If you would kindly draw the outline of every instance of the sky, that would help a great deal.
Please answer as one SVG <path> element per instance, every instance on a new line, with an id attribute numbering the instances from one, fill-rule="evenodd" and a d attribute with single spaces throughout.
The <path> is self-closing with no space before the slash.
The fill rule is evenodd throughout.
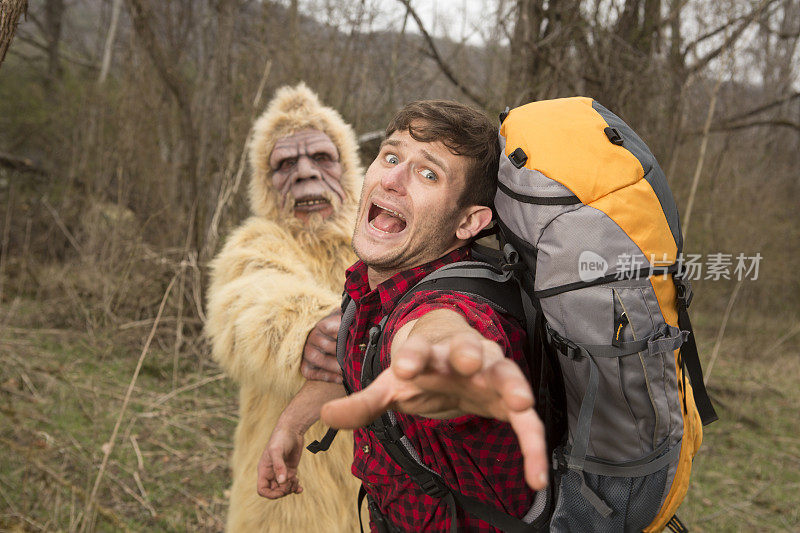
<path id="1" fill-rule="evenodd" d="M 470 44 L 479 45 L 487 40 L 487 30 L 495 25 L 483 22 L 487 16 L 494 20 L 494 0 L 412 0 L 411 4 L 422 20 L 428 32 L 435 37 L 448 37 L 456 42 L 464 40 Z M 356 20 L 362 2 L 372 17 L 369 30 L 378 31 L 390 29 L 400 30 L 406 17 L 406 7 L 398 0 L 367 0 L 346 2 L 333 0 L 299 0 L 300 11 L 306 14 L 315 14 L 320 21 L 332 23 L 340 28 L 348 27 L 346 17 Z M 406 32 L 418 33 L 417 25 L 412 18 L 407 18 Z M 343 20 L 333 20 L 328 16 L 334 12 Z M 335 5 L 334 9 L 327 8 Z M 343 17 L 342 12 L 347 12 Z"/>
<path id="2" fill-rule="evenodd" d="M 411 0 L 411 4 L 422 20 L 429 34 L 435 37 L 446 37 L 456 42 L 463 42 L 479 46 L 493 39 L 499 39 L 496 29 L 496 12 L 497 0 Z M 353 26 L 354 21 L 359 20 L 359 10 L 365 8 L 367 16 L 361 19 L 361 28 L 365 31 L 401 30 L 405 19 L 407 32 L 420 33 L 412 17 L 406 17 L 406 8 L 400 0 L 298 0 L 301 12 L 315 15 L 320 21 L 333 24 L 343 30 Z M 726 0 L 711 6 L 704 1 L 690 1 L 685 7 L 682 26 L 684 37 L 687 41 L 722 23 L 717 9 L 729 17 L 732 9 L 739 15 L 747 13 L 753 6 L 745 0 Z M 736 53 L 721 56 L 710 65 L 712 71 L 718 71 L 721 75 L 756 82 L 760 81 L 760 70 L 754 67 L 754 58 L 741 52 L 744 45 L 755 42 L 756 28 L 751 26 L 743 35 Z M 723 33 L 697 47 L 697 51 L 701 56 L 715 48 L 727 35 Z M 607 9 L 614 5 L 619 6 L 622 1 L 596 0 Z M 329 18 L 332 13 L 336 14 L 337 21 Z M 507 42 L 506 38 L 499 36 L 500 43 Z M 509 0 L 505 3 L 510 7 L 514 3 Z M 689 55 L 689 64 L 696 58 Z M 795 84 L 800 87 L 800 78 Z M 290 0 L 282 0 L 286 5 Z M 510 27 L 514 21 L 508 21 Z"/>

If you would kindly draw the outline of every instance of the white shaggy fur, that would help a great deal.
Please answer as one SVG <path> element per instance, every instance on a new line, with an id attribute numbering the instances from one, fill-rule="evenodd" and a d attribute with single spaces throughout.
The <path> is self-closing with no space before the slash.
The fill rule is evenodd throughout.
<path id="1" fill-rule="evenodd" d="M 240 386 L 240 420 L 236 431 L 232 461 L 233 480 L 227 524 L 228 532 L 258 532 L 353 531 L 358 529 L 355 502 L 358 484 L 350 472 L 353 451 L 352 434 L 342 431 L 329 451 L 315 455 L 304 450 L 297 475 L 305 492 L 273 501 L 262 498 L 256 492 L 257 463 L 279 415 L 304 381 L 299 371 L 305 338 L 314 324 L 340 304 L 345 269 L 355 261 L 350 244 L 363 172 L 359 164 L 355 134 L 335 110 L 322 105 L 315 94 L 303 84 L 280 89 L 263 115 L 256 121 L 250 150 L 251 178 L 249 191 L 253 216 L 233 232 L 212 266 L 206 332 L 212 341 L 214 358 Z M 288 209 L 280 209 L 272 183 L 268 158 L 277 139 L 308 127 L 324 131 L 338 147 L 343 171 L 342 182 L 346 195 L 343 203 L 334 202 L 335 213 L 327 221 L 314 214 L 306 227 Z M 317 423 L 307 432 L 306 444 L 323 436 L 326 429 Z"/>

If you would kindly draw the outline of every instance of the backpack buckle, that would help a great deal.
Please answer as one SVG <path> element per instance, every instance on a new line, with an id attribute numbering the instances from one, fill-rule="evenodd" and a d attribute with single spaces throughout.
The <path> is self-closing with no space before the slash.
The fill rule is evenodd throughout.
<path id="1" fill-rule="evenodd" d="M 673 278 L 676 288 L 677 300 L 683 307 L 688 309 L 693 298 L 693 292 L 690 281 L 678 275 L 674 275 Z"/>
<path id="2" fill-rule="evenodd" d="M 574 360 L 581 356 L 581 349 L 576 344 L 562 336 L 551 327 L 550 324 L 546 324 L 545 327 L 546 335 L 551 346 L 557 351 Z"/>
<path id="3" fill-rule="evenodd" d="M 426 478 L 420 485 L 424 492 L 430 496 L 436 498 L 442 498 L 448 493 L 447 489 L 443 487 L 441 483 L 436 480 L 433 475 L 431 475 L 426 477 Z"/>
<path id="4" fill-rule="evenodd" d="M 604 132 L 607 137 L 611 143 L 618 146 L 622 146 L 624 143 L 624 139 L 618 129 L 614 127 L 604 127 Z"/>
<path id="5" fill-rule="evenodd" d="M 508 156 L 509 161 L 518 169 L 522 168 L 528 160 L 528 156 L 520 146 L 511 153 Z"/>
<path id="6" fill-rule="evenodd" d="M 375 345 L 377 342 L 381 333 L 381 328 L 378 326 L 373 326 L 368 333 L 368 343 L 371 345 Z"/>
<path id="7" fill-rule="evenodd" d="M 380 426 L 374 422 L 367 426 L 373 433 L 379 441 L 386 442 L 399 443 L 404 435 L 404 434 L 396 425 Z"/>
<path id="8" fill-rule="evenodd" d="M 503 259 L 501 263 L 500 268 L 503 272 L 524 270 L 528 267 L 520 260 L 518 253 L 510 243 L 506 243 L 503 247 Z"/>

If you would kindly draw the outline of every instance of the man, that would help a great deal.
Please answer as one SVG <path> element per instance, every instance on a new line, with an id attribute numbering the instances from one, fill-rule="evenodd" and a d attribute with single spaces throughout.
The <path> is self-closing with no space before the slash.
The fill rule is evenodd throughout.
<path id="1" fill-rule="evenodd" d="M 213 344 L 213 355 L 229 376 L 240 384 L 240 418 L 235 436 L 232 463 L 233 480 L 227 524 L 228 531 L 352 531 L 357 525 L 353 512 L 355 481 L 346 473 L 353 456 L 349 435 L 333 445 L 330 453 L 308 459 L 301 469 L 308 491 L 302 496 L 271 503 L 258 497 L 256 485 L 256 468 L 265 438 L 271 433 L 279 415 L 303 383 L 301 368 L 304 376 L 341 382 L 335 357 L 323 357 L 322 353 L 335 353 L 335 339 L 339 321 L 337 310 L 340 304 L 342 275 L 354 258 L 349 242 L 362 178 L 354 132 L 333 109 L 324 106 L 304 84 L 279 90 L 265 112 L 255 124 L 249 156 L 252 170 L 249 192 L 253 215 L 231 235 L 212 267 L 206 330 Z M 311 428 L 309 439 L 319 438 L 324 431 L 321 425 Z"/>
<path id="2" fill-rule="evenodd" d="M 341 385 L 309 380 L 281 417 L 259 463 L 259 494 L 272 499 L 300 491 L 308 481 L 297 473 L 303 430 L 319 416 L 332 427 L 356 429 L 352 471 L 361 481 L 371 501 L 373 531 L 383 519 L 394 531 L 445 530 L 452 525 L 446 500 L 429 496 L 391 459 L 372 432 L 362 427 L 388 409 L 401 413 L 395 418 L 424 464 L 441 475 L 451 488 L 519 518 L 530 509 L 535 491 L 547 485 L 547 465 L 543 427 L 532 408 L 533 401 L 523 354 L 526 333 L 518 323 L 471 297 L 446 291 L 420 291 L 399 309 L 395 305 L 416 282 L 443 265 L 470 258 L 466 245 L 490 222 L 499 151 L 496 128 L 483 114 L 455 102 L 432 101 L 409 104 L 388 125 L 381 151 L 366 173 L 352 244 L 360 260 L 348 270 L 345 289 L 358 306 L 348 335 L 343 377 L 353 394 L 344 399 Z M 361 365 L 369 330 L 389 313 L 380 350 L 381 373 L 367 388 L 361 389 Z M 490 526 L 459 509 L 458 530 L 495 530 Z"/>

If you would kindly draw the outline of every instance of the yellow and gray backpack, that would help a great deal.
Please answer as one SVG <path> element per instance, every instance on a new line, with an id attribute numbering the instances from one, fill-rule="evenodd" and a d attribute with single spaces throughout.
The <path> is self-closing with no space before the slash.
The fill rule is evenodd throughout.
<path id="1" fill-rule="evenodd" d="M 429 495 L 443 499 L 452 512 L 451 531 L 458 531 L 456 507 L 505 531 L 610 532 L 686 530 L 675 514 L 687 491 L 692 462 L 702 440 L 702 426 L 717 419 L 703 385 L 702 373 L 687 309 L 693 295 L 688 281 L 682 278 L 679 261 L 682 239 L 677 209 L 663 173 L 647 146 L 622 120 L 592 99 L 576 97 L 530 103 L 501 114 L 499 179 L 495 205 L 500 252 L 473 245 L 473 261 L 450 264 L 430 274 L 404 295 L 403 302 L 420 290 L 456 290 L 476 297 L 526 324 L 536 408 L 545 425 L 553 461 L 550 487 L 537 493 L 525 517 L 513 517 L 459 492 L 421 460 L 389 411 L 368 426 L 392 458 Z M 378 353 L 388 315 L 371 332 L 363 363 L 362 386 L 367 386 L 381 371 Z M 355 313 L 354 304 L 345 295 L 337 352 L 342 363 L 346 336 Z M 324 439 L 308 446 L 313 453 L 327 449 L 336 432 L 332 429 Z M 395 531 L 375 513 L 382 531 Z"/>
<path id="2" fill-rule="evenodd" d="M 501 114 L 500 141 L 502 150 L 495 207 L 508 259 L 525 267 L 517 272 L 527 314 L 540 315 L 544 343 L 555 351 L 564 386 L 568 426 L 567 439 L 554 451 L 556 470 L 555 505 L 550 522 L 550 531 L 661 531 L 666 525 L 679 531 L 683 526 L 674 514 L 687 492 L 692 461 L 702 441 L 702 426 L 717 418 L 703 385 L 702 374 L 687 308 L 693 296 L 688 281 L 682 278 L 679 260 L 683 244 L 677 209 L 661 168 L 643 141 L 621 119 L 592 99 L 576 97 L 531 103 Z"/>

